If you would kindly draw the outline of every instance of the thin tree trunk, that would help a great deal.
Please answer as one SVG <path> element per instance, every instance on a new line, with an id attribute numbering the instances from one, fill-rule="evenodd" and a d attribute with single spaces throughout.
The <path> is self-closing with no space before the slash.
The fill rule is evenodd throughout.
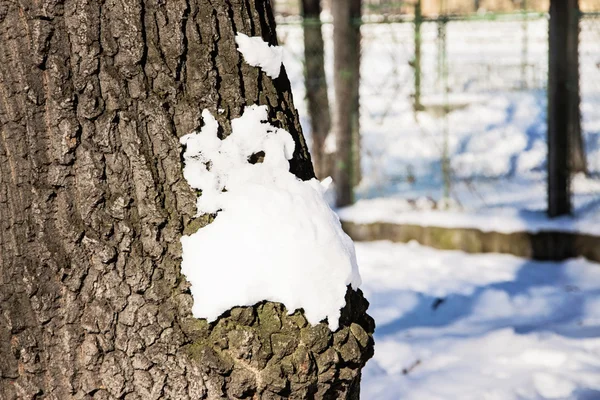
<path id="1" fill-rule="evenodd" d="M 360 178 L 360 153 L 359 106 L 360 52 L 360 30 L 361 0 L 333 0 L 332 5 L 332 11 L 334 22 L 334 68 L 335 104 L 336 132 L 337 150 L 335 166 L 336 201 L 338 206 L 345 206 L 351 204 L 354 200 L 353 189 Z"/>
<path id="2" fill-rule="evenodd" d="M 321 9 L 320 0 L 302 0 L 304 36 L 305 71 L 305 82 L 309 116 L 311 121 L 312 143 L 311 153 L 317 176 L 322 179 L 332 175 L 332 155 L 326 153 L 325 144 L 326 139 L 331 129 L 331 120 L 327 85 L 324 62 L 324 46 L 322 32 L 322 24 L 320 18 Z"/>
<path id="3" fill-rule="evenodd" d="M 570 145 L 569 135 L 573 117 L 571 110 L 571 103 L 574 97 L 570 95 L 569 85 L 570 73 L 568 28 L 573 6 L 576 0 L 552 0 L 550 4 L 549 43 L 548 111 L 548 213 L 551 218 L 571 213 L 571 207 L 569 173 Z"/>
<path id="4" fill-rule="evenodd" d="M 580 95 L 579 62 L 579 57 L 580 13 L 578 1 L 572 1 L 570 5 L 569 15 L 568 36 L 568 42 L 567 47 L 568 55 L 567 59 L 569 63 L 568 70 L 569 74 L 568 87 L 570 99 L 569 102 L 569 136 L 571 153 L 570 156 L 570 165 L 571 173 L 575 173 L 580 172 L 587 173 L 587 166 L 583 133 L 581 128 Z"/>
<path id="5" fill-rule="evenodd" d="M 361 39 L 362 11 L 362 0 L 351 0 L 351 23 L 354 52 L 352 59 L 353 65 L 353 69 L 355 72 L 355 78 L 353 87 L 352 120 L 353 148 L 353 163 L 354 173 L 353 186 L 357 186 L 362 181 L 361 156 L 360 116 L 360 81 L 361 49 Z"/>
<path id="6" fill-rule="evenodd" d="M 361 368 L 372 353 L 373 322 L 365 313 L 367 304 L 359 292 L 349 291 L 340 330 L 332 334 L 324 324 L 309 326 L 299 312 L 289 317 L 281 305 L 266 302 L 250 307 L 236 308 L 213 324 L 192 318 L 190 287 L 180 272 L 182 232 L 197 229 L 204 219 L 194 219 L 196 197 L 182 176 L 181 148 L 177 139 L 202 125 L 200 113 L 206 107 L 220 120 L 225 137 L 230 129 L 229 119 L 239 116 L 246 104 L 269 104 L 271 122 L 289 130 L 297 143 L 290 170 L 303 179 L 312 178 L 313 172 L 285 73 L 275 80 L 243 62 L 234 42 L 236 31 L 259 36 L 275 44 L 275 27 L 269 3 L 261 1 L 210 2 L 206 0 L 157 2 L 151 1 L 81 1 L 25 2 L 0 1 L 0 298 L 0 399 L 164 399 L 320 397 L 355 398 Z"/>

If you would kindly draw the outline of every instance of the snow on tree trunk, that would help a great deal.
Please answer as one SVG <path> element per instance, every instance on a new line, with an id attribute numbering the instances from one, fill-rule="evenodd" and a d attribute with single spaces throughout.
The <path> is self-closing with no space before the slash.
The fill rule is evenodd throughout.
<path id="1" fill-rule="evenodd" d="M 358 398 L 360 370 L 372 353 L 373 320 L 365 314 L 368 304 L 359 291 L 348 290 L 338 332 L 332 333 L 324 322 L 312 327 L 299 311 L 289 316 L 281 304 L 265 302 L 249 307 L 236 307 L 211 324 L 191 317 L 192 298 L 181 270 L 181 236 L 211 221 L 211 216 L 194 219 L 196 196 L 183 177 L 180 138 L 202 125 L 201 111 L 206 108 L 219 121 L 221 138 L 231 133 L 230 120 L 240 117 L 245 105 L 268 105 L 269 123 L 289 131 L 296 143 L 289 170 L 304 181 L 314 176 L 284 68 L 276 80 L 244 62 L 236 47 L 235 35 L 239 32 L 276 44 L 275 27 L 268 1 L 209 2 L 205 1 L 132 2 L 108 1 L 0 2 L 0 241 L 0 399 L 104 399 L 301 398 Z"/>

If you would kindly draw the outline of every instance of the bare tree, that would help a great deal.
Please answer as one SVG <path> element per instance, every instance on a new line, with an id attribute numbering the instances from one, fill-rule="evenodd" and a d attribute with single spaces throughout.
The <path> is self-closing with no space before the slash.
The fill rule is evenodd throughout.
<path id="1" fill-rule="evenodd" d="M 324 323 L 311 327 L 299 311 L 289 316 L 281 304 L 263 302 L 252 307 L 235 307 L 212 324 L 192 317 L 189 285 L 180 271 L 181 253 L 180 236 L 207 223 L 209 218 L 195 218 L 195 195 L 183 178 L 179 138 L 202 125 L 200 111 L 206 107 L 220 120 L 223 138 L 230 133 L 230 120 L 239 116 L 246 104 L 270 105 L 270 122 L 289 130 L 297 144 L 289 169 L 303 180 L 314 176 L 284 69 L 274 81 L 258 69 L 244 63 L 233 40 L 238 31 L 276 43 L 275 26 L 269 2 L 247 1 L 210 2 L 206 0 L 132 1 L 0 1 L 0 265 L 0 399 L 103 399 L 340 398 L 357 399 L 361 368 L 372 353 L 373 321 L 366 314 L 367 303 L 359 292 L 349 291 L 339 330 L 333 334 Z"/>
<path id="2" fill-rule="evenodd" d="M 550 4 L 549 45 L 548 109 L 548 215 L 554 217 L 571 213 L 570 186 L 570 172 L 569 165 L 571 142 L 570 138 L 574 124 L 575 112 L 572 113 L 574 97 L 571 93 L 570 80 L 573 75 L 570 70 L 573 66 L 569 58 L 569 26 L 578 0 L 552 0 Z"/>
<path id="3" fill-rule="evenodd" d="M 335 129 L 337 148 L 334 177 L 336 186 L 337 206 L 343 206 L 351 204 L 354 200 L 353 189 L 359 180 L 360 165 L 359 102 L 360 52 L 361 0 L 333 0 L 332 5 L 332 11 L 334 22 L 334 56 L 335 116 L 336 120 Z"/>
<path id="4" fill-rule="evenodd" d="M 568 91 L 571 98 L 569 101 L 569 136 L 571 152 L 570 155 L 570 167 L 571 173 L 575 173 L 580 172 L 587 173 L 587 165 L 583 135 L 581 127 L 580 95 L 579 46 L 580 24 L 580 11 L 578 1 L 572 1 L 570 5 L 568 26 L 567 61 L 569 63 L 568 70 L 569 75 L 568 82 Z"/>
<path id="5" fill-rule="evenodd" d="M 332 155 L 326 153 L 325 144 L 326 139 L 331 129 L 331 120 L 328 96 L 328 90 L 324 62 L 324 45 L 322 33 L 322 25 L 320 17 L 321 9 L 320 0 L 303 0 L 302 4 L 304 35 L 305 75 L 306 96 L 311 124 L 312 140 L 311 153 L 317 176 L 322 179 L 332 175 Z"/>

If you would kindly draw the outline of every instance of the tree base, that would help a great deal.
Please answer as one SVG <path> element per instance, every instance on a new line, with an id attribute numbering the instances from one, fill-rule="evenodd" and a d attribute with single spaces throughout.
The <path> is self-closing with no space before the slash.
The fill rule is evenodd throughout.
<path id="1" fill-rule="evenodd" d="M 191 319 L 188 332 L 194 343 L 187 347 L 188 354 L 199 366 L 204 380 L 205 398 L 270 399 L 290 398 L 295 399 L 315 398 L 324 399 L 359 399 L 361 369 L 373 354 L 373 342 L 374 320 L 365 313 L 368 305 L 360 290 L 356 291 L 349 288 L 346 295 L 347 304 L 340 319 L 340 329 L 332 333 L 325 322 L 312 327 L 298 310 L 289 316 L 282 303 L 262 302 L 251 307 L 237 307 L 226 313 L 214 323 L 209 324 L 204 320 Z"/>

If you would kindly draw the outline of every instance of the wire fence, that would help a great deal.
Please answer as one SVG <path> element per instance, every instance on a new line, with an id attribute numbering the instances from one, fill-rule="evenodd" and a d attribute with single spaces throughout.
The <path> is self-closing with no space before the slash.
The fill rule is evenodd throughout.
<path id="1" fill-rule="evenodd" d="M 383 16 L 371 12 L 361 26 L 361 70 L 360 97 L 362 182 L 357 189 L 358 197 L 399 196 L 409 198 L 427 197 L 437 200 L 447 195 L 463 207 L 493 207 L 507 205 L 544 210 L 546 199 L 546 90 L 548 66 L 548 17 L 546 13 L 520 11 L 515 13 L 475 14 L 460 16 L 424 17 L 420 21 L 404 15 Z M 589 176 L 576 176 L 573 181 L 575 209 L 586 209 L 600 198 L 600 39 L 600 12 L 582 14 L 580 22 L 580 80 L 582 125 Z M 278 30 L 280 42 L 285 47 L 285 63 L 302 117 L 303 126 L 310 137 L 308 118 L 305 103 L 304 68 L 304 55 L 302 21 L 290 16 L 280 19 Z M 326 18 L 322 30 L 324 42 L 325 68 L 330 102 L 335 102 L 333 87 L 333 28 Z"/>

